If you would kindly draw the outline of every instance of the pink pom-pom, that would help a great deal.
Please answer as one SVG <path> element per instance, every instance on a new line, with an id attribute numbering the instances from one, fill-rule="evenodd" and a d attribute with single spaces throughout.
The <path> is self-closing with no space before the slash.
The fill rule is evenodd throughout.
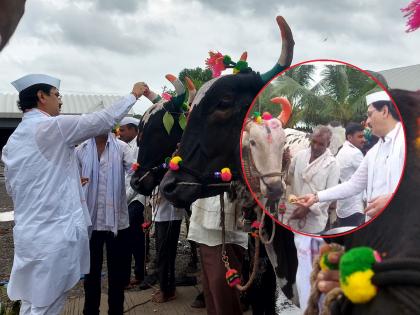
<path id="1" fill-rule="evenodd" d="M 137 163 L 133 163 L 131 166 L 131 170 L 136 171 L 137 171 L 137 170 L 139 166 L 139 164 Z"/>
<path id="2" fill-rule="evenodd" d="M 237 270 L 233 269 L 229 269 L 226 273 L 225 277 L 227 282 L 230 287 L 235 287 L 235 286 L 240 284 L 240 276 Z"/>
<path id="3" fill-rule="evenodd" d="M 170 93 L 165 92 L 163 94 L 162 92 L 162 97 L 164 100 L 169 101 L 172 99 L 172 95 L 168 94 Z"/>
<path id="4" fill-rule="evenodd" d="M 273 118 L 271 114 L 267 112 L 264 112 L 262 116 L 262 119 L 265 120 L 269 120 Z"/>
<path id="5" fill-rule="evenodd" d="M 179 166 L 178 164 L 171 161 L 169 164 L 169 166 L 170 170 L 175 171 L 179 170 Z"/>
<path id="6" fill-rule="evenodd" d="M 227 182 L 231 181 L 232 177 L 232 174 L 229 172 L 224 172 L 226 173 L 222 173 L 221 176 L 221 180 L 225 182 Z"/>

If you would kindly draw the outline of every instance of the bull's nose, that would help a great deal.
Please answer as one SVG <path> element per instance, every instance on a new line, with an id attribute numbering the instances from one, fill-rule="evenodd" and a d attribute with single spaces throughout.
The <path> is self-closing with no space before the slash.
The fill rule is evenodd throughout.
<path id="1" fill-rule="evenodd" d="M 276 182 L 269 185 L 268 184 L 267 191 L 269 199 L 278 198 L 280 198 L 283 193 L 283 187 L 281 182 Z"/>
<path id="2" fill-rule="evenodd" d="M 172 197 L 177 193 L 175 192 L 177 187 L 176 182 L 176 178 L 172 177 L 167 177 L 167 176 L 162 180 L 161 187 L 162 192 L 167 199 L 169 200 L 173 199 L 170 197 Z"/>

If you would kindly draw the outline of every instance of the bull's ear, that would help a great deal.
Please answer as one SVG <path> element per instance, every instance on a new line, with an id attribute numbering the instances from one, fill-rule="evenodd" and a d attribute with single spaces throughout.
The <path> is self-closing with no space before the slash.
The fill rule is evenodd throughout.
<path id="1" fill-rule="evenodd" d="M 269 82 L 273 77 L 289 67 L 291 64 L 293 57 L 294 42 L 292 32 L 289 26 L 286 22 L 284 18 L 280 16 L 277 16 L 276 19 L 278 25 L 280 29 L 282 41 L 282 48 L 280 56 L 277 62 L 272 69 L 262 74 L 261 73 L 261 78 L 265 84 Z"/>

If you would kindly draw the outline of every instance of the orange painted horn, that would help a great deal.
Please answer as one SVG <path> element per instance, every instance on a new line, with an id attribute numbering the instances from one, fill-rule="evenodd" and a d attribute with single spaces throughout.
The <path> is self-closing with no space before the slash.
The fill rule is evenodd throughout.
<path id="1" fill-rule="evenodd" d="M 281 122 L 284 128 L 286 125 L 291 115 L 292 111 L 292 106 L 288 100 L 286 98 L 282 97 L 275 97 L 271 99 L 271 102 L 277 104 L 281 105 L 282 111 L 278 117 L 278 118 Z"/>

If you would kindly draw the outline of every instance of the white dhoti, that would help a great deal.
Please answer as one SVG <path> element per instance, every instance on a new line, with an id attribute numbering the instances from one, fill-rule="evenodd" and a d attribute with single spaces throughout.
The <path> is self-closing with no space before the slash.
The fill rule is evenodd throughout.
<path id="1" fill-rule="evenodd" d="M 310 277 L 312 271 L 313 257 L 319 253 L 319 247 L 325 242 L 321 239 L 317 238 L 311 238 L 311 237 L 298 234 L 294 234 L 294 240 L 297 251 L 298 263 L 298 267 L 296 277 L 296 284 L 299 298 L 299 302 L 301 310 L 306 310 L 311 290 Z"/>
<path id="2" fill-rule="evenodd" d="M 61 295 L 51 304 L 47 306 L 41 307 L 37 307 L 33 306 L 30 302 L 23 300 L 21 302 L 21 306 L 19 315 L 58 315 L 62 313 L 65 304 L 68 291 Z"/>

